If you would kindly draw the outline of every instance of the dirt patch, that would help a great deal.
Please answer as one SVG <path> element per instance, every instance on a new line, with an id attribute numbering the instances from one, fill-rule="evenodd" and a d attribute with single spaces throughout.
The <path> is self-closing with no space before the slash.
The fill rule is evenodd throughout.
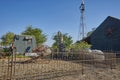
<path id="1" fill-rule="evenodd" d="M 12 72 L 12 79 L 19 80 L 120 80 L 120 66 L 118 63 L 115 68 L 116 69 L 111 69 L 110 65 L 106 65 L 98 63 L 99 64 L 95 63 L 92 62 L 88 64 L 89 63 L 85 63 L 83 64 L 77 60 L 78 61 L 71 61 L 55 60 L 48 60 L 42 59 L 38 59 L 30 63 L 13 63 Z M 8 60 L 6 59 L 0 59 L 0 80 L 5 80 L 10 77 L 10 73 L 11 67 L 9 67 L 9 72 L 8 69 Z M 17 58 L 16 60 L 17 62 L 19 61 L 23 62 L 24 61 L 29 60 L 29 58 L 24 59 L 20 58 L 21 59 Z M 85 74 L 82 74 L 82 70 L 83 72 Z"/>

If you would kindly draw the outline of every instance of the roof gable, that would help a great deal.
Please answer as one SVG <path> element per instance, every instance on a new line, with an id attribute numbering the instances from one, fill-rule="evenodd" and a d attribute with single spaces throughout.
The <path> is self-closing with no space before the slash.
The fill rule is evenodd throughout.
<path id="1" fill-rule="evenodd" d="M 111 29 L 110 28 L 114 30 L 120 28 L 120 19 L 115 18 L 110 16 L 108 16 L 99 26 L 92 34 L 93 35 L 98 34 L 96 33 L 101 33 L 102 30 L 103 33 L 106 32 L 108 31 L 106 30 L 110 31 L 107 29 Z"/>
<path id="2" fill-rule="evenodd" d="M 115 18 L 110 16 L 108 16 L 100 25 L 91 35 L 91 38 L 90 39 L 92 46 L 93 44 L 92 48 L 94 49 L 107 50 L 120 51 L 120 41 L 119 43 L 120 39 L 120 19 Z"/>

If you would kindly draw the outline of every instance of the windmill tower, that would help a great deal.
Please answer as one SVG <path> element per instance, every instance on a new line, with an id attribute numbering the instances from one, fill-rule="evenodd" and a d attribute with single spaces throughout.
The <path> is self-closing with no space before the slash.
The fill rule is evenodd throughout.
<path id="1" fill-rule="evenodd" d="M 85 7 L 84 0 L 82 0 L 82 2 L 79 8 L 80 10 L 81 15 L 80 20 L 80 28 L 79 33 L 81 37 L 82 34 L 82 40 L 85 36 L 84 27 L 85 27 L 84 20 L 84 15 Z"/>

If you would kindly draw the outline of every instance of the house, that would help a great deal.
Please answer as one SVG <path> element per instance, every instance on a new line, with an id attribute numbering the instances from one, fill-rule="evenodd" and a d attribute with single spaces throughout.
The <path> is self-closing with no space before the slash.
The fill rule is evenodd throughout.
<path id="1" fill-rule="evenodd" d="M 32 49 L 36 47 L 36 41 L 34 36 L 24 35 L 15 35 L 14 40 L 14 45 L 16 48 L 16 52 L 23 54 L 23 53 L 28 52 L 32 52 Z"/>
<path id="2" fill-rule="evenodd" d="M 120 51 L 120 19 L 115 18 L 110 16 L 108 16 L 99 26 L 90 36 L 85 39 L 83 39 L 92 45 L 92 49 L 96 49 L 104 51 Z"/>

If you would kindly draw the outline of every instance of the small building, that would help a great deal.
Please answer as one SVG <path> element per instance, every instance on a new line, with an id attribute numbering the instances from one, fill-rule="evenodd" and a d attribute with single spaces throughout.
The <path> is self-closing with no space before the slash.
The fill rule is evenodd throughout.
<path id="1" fill-rule="evenodd" d="M 16 48 L 16 52 L 23 54 L 23 53 L 28 52 L 32 52 L 32 49 L 36 47 L 36 40 L 34 36 L 24 35 L 15 35 L 14 40 L 14 45 Z"/>
<path id="2" fill-rule="evenodd" d="M 85 40 L 92 45 L 92 49 L 96 49 L 104 51 L 120 51 L 120 19 L 115 18 L 110 16 L 108 16 L 99 26 L 90 36 L 85 39 L 83 40 Z"/>
<path id="3" fill-rule="evenodd" d="M 92 33 L 90 40 L 92 45 L 92 49 L 96 49 L 108 51 L 120 51 L 120 19 L 115 18 L 110 16 L 109 16 L 101 23 L 103 24 L 99 24 L 101 25 Z"/>

